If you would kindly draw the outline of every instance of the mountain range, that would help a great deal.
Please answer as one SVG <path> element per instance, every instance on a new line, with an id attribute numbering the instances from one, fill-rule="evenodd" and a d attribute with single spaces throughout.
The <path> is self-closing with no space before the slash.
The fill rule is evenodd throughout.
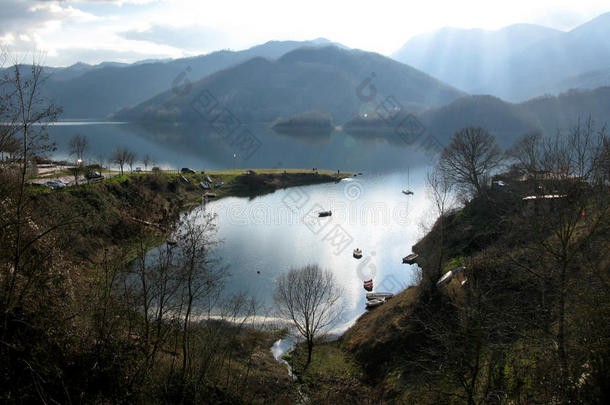
<path id="1" fill-rule="evenodd" d="M 517 24 L 495 31 L 444 28 L 432 33 L 414 37 L 390 58 L 375 53 L 349 48 L 322 38 L 309 41 L 272 41 L 241 51 L 223 50 L 200 56 L 170 60 L 148 60 L 129 64 L 106 62 L 96 65 L 78 63 L 66 68 L 47 68 L 44 94 L 64 109 L 62 119 L 92 119 L 109 118 L 125 121 L 153 123 L 178 123 L 195 126 L 212 124 L 211 117 L 222 114 L 235 122 L 261 123 L 285 132 L 304 120 L 313 120 L 309 128 L 340 126 L 357 136 L 367 136 L 366 131 L 387 132 L 387 124 L 378 116 L 402 110 L 403 115 L 413 114 L 427 131 L 443 140 L 465 126 L 484 126 L 507 143 L 521 133 L 537 130 L 547 133 L 568 129 L 579 120 L 590 116 L 602 125 L 610 120 L 610 13 L 606 13 L 568 32 L 530 24 Z M 215 103 L 205 117 L 192 106 L 204 95 Z"/>
<path id="2" fill-rule="evenodd" d="M 462 128 L 471 126 L 484 128 L 493 134 L 502 146 L 509 146 L 521 135 L 535 131 L 550 135 L 559 130 L 564 132 L 578 125 L 579 119 L 582 123 L 590 117 L 595 123 L 597 130 L 610 121 L 610 87 L 600 87 L 592 90 L 574 90 L 555 96 L 543 96 L 518 104 L 506 102 L 494 96 L 484 95 L 465 96 L 441 108 L 428 110 L 415 116 L 419 131 L 418 136 L 434 136 L 436 140 L 444 144 L 450 139 L 451 135 Z M 347 133 L 360 138 L 382 139 L 397 145 L 405 145 L 405 141 L 397 129 L 400 125 L 393 126 L 377 116 L 364 117 L 358 115 L 343 126 Z M 407 116 L 396 118 L 395 122 L 402 122 Z"/>
<path id="3" fill-rule="evenodd" d="M 391 106 L 416 111 L 445 105 L 466 94 L 451 87 L 416 69 L 375 53 L 341 48 L 334 46 L 321 47 L 303 47 L 287 53 L 275 61 L 258 57 L 228 69 L 220 71 L 192 84 L 191 92 L 184 94 L 169 90 L 134 107 L 125 109 L 114 115 L 114 119 L 132 121 L 164 121 L 191 122 L 202 118 L 190 106 L 194 98 L 203 91 L 209 92 L 219 103 L 242 121 L 270 123 L 279 118 L 285 118 L 313 110 L 317 110 L 331 115 L 334 122 L 342 123 L 367 108 L 373 109 L 391 95 L 399 103 Z"/>
<path id="4" fill-rule="evenodd" d="M 518 102 L 547 93 L 555 94 L 567 90 L 566 85 L 579 86 L 579 81 L 565 81 L 581 75 L 595 76 L 594 71 L 610 68 L 610 13 L 606 13 L 567 32 L 530 24 L 517 24 L 495 31 L 476 29 L 443 28 L 435 32 L 415 37 L 406 42 L 400 50 L 393 54 L 393 58 L 423 71 L 455 87 L 472 94 L 490 94 L 511 101 Z M 609 85 L 608 75 L 597 76 L 594 81 L 596 86 Z"/>
<path id="5" fill-rule="evenodd" d="M 107 62 L 97 65 L 90 65 L 79 63 L 66 68 L 44 68 L 48 76 L 44 89 L 45 94 L 63 108 L 63 118 L 71 119 L 94 118 L 100 119 L 124 107 L 137 104 L 164 91 L 177 86 L 183 87 L 210 74 L 256 57 L 275 59 L 286 53 L 304 46 L 314 47 L 332 45 L 331 41 L 322 38 L 310 41 L 272 41 L 241 51 L 220 50 L 206 55 L 172 60 L 159 60 L 143 61 L 130 64 Z"/>

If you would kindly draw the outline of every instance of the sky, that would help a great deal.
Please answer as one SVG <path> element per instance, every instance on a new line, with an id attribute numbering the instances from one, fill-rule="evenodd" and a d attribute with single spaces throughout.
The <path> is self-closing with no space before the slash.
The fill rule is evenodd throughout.
<path id="1" fill-rule="evenodd" d="M 437 0 L 411 1 L 308 0 L 304 1 L 276 0 L 214 0 L 0 0 L 0 44 L 14 54 L 25 59 L 34 52 L 44 53 L 44 64 L 52 66 L 68 66 L 79 61 L 94 64 L 105 61 L 132 62 L 140 60 L 174 58 L 204 54 L 220 49 L 240 50 L 272 40 L 308 40 L 323 37 L 347 46 L 389 55 L 396 51 L 411 37 L 445 27 L 497 29 L 516 23 L 538 24 L 566 31 L 610 10 L 607 0 L 516 0 L 501 2 L 486 0 L 441 1 Z"/>

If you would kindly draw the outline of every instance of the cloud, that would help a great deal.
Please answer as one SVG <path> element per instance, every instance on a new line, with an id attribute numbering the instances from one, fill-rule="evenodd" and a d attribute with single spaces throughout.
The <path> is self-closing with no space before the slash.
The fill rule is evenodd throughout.
<path id="1" fill-rule="evenodd" d="M 222 32 L 209 28 L 194 25 L 183 27 L 176 27 L 168 25 L 153 24 L 144 30 L 130 30 L 118 33 L 118 35 L 126 39 L 152 42 L 161 45 L 165 45 L 186 50 L 205 50 L 210 48 L 215 49 L 219 48 L 221 43 L 229 41 L 227 36 Z"/>
<path id="2" fill-rule="evenodd" d="M 40 0 L 2 0 L 2 13 L 0 13 L 0 37 L 10 33 L 14 36 L 18 36 L 22 34 L 26 34 L 50 24 L 66 21 L 90 21 L 95 19 L 96 17 L 71 6 L 64 1 Z"/>

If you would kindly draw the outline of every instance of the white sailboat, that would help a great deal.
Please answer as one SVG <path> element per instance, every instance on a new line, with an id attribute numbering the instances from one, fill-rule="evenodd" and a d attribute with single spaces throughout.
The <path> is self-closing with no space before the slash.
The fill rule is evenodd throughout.
<path id="1" fill-rule="evenodd" d="M 411 195 L 415 194 L 408 188 L 402 190 L 402 193 L 406 195 Z M 410 171 L 408 166 L 407 168 L 407 172 L 408 178 L 407 185 L 409 188 L 410 182 Z"/>

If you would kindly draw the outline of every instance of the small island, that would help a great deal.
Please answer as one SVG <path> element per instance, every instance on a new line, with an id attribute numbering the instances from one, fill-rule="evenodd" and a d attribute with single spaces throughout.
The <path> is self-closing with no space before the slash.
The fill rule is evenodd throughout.
<path id="1" fill-rule="evenodd" d="M 311 140 L 319 140 L 328 139 L 334 129 L 333 118 L 328 114 L 317 111 L 309 111 L 287 118 L 279 118 L 270 126 L 276 133 L 297 138 L 303 138 Z"/>

